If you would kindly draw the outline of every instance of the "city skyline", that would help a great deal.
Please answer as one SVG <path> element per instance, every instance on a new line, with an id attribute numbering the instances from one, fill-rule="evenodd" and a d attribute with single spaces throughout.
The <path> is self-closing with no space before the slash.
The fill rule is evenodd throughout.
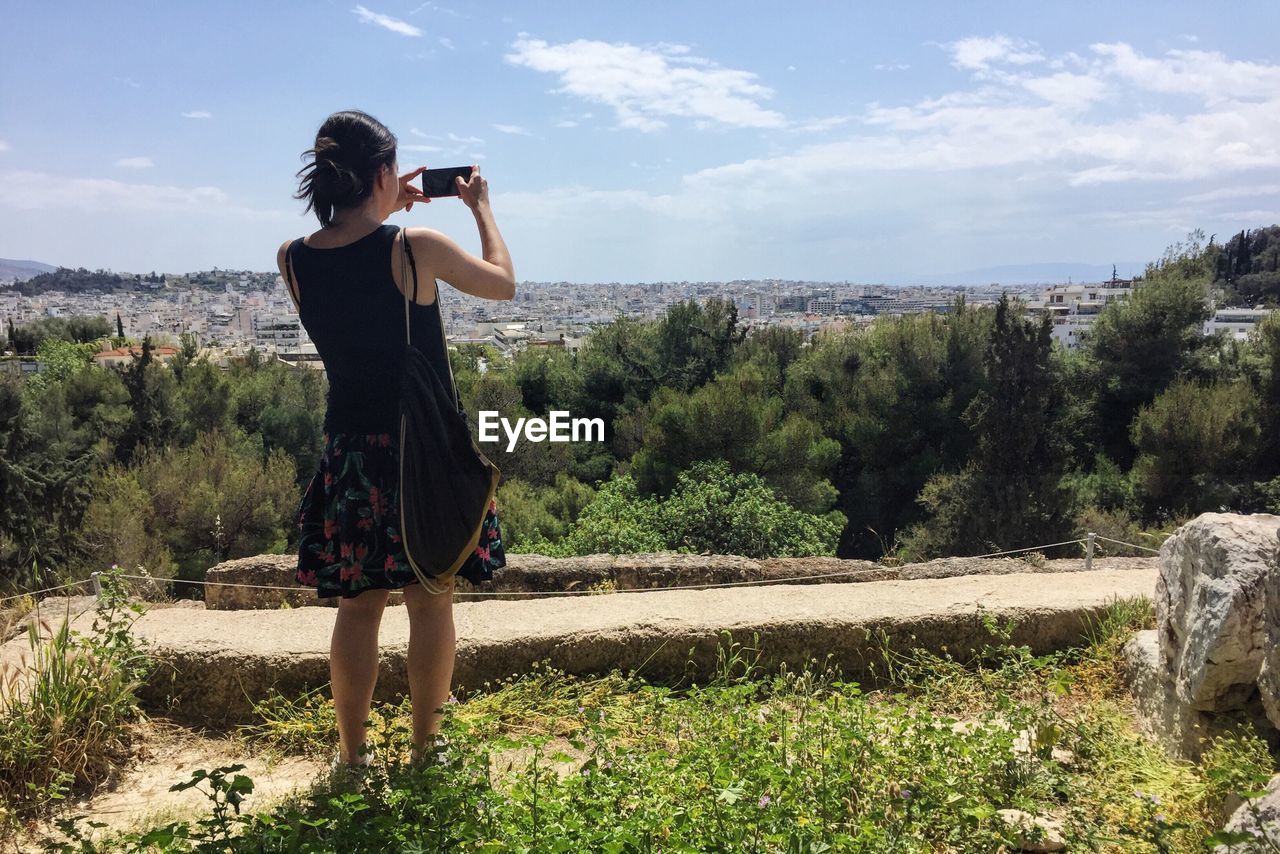
<path id="1" fill-rule="evenodd" d="M 316 229 L 292 194 L 300 157 L 326 113 L 351 106 L 368 110 L 398 133 L 401 167 L 478 162 L 491 183 L 495 211 L 522 281 L 625 282 L 777 278 L 818 281 L 903 281 L 1004 265 L 1129 265 L 1153 257 L 1197 227 L 1224 238 L 1280 219 L 1280 63 L 1269 37 L 1280 17 L 1274 4 L 1246 3 L 1217 20 L 1194 4 L 988 4 L 977 10 L 923 2 L 912 15 L 899 9 L 709 4 L 617 9 L 573 3 L 531 14 L 514 3 L 478 8 L 417 3 L 330 3 L 290 7 L 142 8 L 23 9 L 0 37 L 0 256 L 66 266 L 123 270 L 270 269 L 278 243 Z M 475 252 L 479 247 L 469 215 L 450 198 L 391 217 L 392 223 L 438 227 Z"/>

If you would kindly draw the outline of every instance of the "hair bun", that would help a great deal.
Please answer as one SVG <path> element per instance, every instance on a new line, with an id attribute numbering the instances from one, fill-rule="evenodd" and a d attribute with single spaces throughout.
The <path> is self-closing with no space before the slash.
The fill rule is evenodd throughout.
<path id="1" fill-rule="evenodd" d="M 331 114 L 324 122 L 317 133 L 314 146 L 303 154 L 312 160 L 297 173 L 302 179 L 296 198 L 307 199 L 309 210 L 315 210 L 322 226 L 329 226 L 337 209 L 358 206 L 370 196 L 381 168 L 395 164 L 396 138 L 387 128 L 367 113 L 355 109 Z"/>

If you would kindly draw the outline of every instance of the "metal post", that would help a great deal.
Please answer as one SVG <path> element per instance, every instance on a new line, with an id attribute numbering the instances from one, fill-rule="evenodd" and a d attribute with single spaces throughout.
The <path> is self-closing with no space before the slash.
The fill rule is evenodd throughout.
<path id="1" fill-rule="evenodd" d="M 100 577 L 100 571 L 95 571 L 91 573 L 91 578 L 93 585 L 95 598 L 100 598 L 102 594 L 102 589 Z"/>
<path id="2" fill-rule="evenodd" d="M 1085 571 L 1092 570 L 1092 564 L 1095 550 L 1096 536 L 1096 532 L 1089 532 L 1087 536 L 1085 563 Z"/>

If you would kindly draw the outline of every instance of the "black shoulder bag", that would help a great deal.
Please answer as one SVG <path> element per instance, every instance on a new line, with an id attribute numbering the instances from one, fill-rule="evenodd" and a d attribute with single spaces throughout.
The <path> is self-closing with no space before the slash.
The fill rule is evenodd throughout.
<path id="1" fill-rule="evenodd" d="M 405 292 L 406 351 L 400 401 L 400 426 L 399 501 L 401 536 L 407 560 L 425 589 L 433 593 L 445 592 L 449 587 L 439 583 L 453 577 L 476 552 L 483 525 L 494 498 L 501 472 L 477 447 L 460 404 L 450 365 L 448 387 L 421 350 L 411 344 L 407 265 L 412 262 L 406 229 L 401 228 L 402 276 Z M 438 288 L 434 304 L 440 323 L 441 344 L 446 366 L 449 362 Z M 415 296 L 417 287 L 415 263 L 412 278 Z"/>

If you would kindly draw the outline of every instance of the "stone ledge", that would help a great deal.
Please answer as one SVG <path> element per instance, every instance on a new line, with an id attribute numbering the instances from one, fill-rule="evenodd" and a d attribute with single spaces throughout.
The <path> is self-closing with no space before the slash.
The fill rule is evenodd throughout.
<path id="1" fill-rule="evenodd" d="M 893 568 L 867 561 L 819 557 L 754 559 L 733 555 L 703 555 L 663 552 L 655 553 L 554 558 L 535 554 L 509 554 L 507 566 L 498 572 L 494 580 L 476 587 L 461 579 L 457 584 L 455 603 L 494 599 L 529 599 L 537 596 L 600 586 L 618 590 L 650 589 L 706 584 L 726 584 L 744 581 L 793 584 L 844 583 L 941 578 L 977 575 L 1073 572 L 1084 571 L 1084 559 L 1049 560 L 1037 565 L 1018 558 L 946 558 Z M 287 605 L 291 607 L 336 605 L 337 599 L 320 600 L 312 590 L 294 583 L 295 555 L 261 555 L 225 561 L 207 571 L 206 607 L 217 610 L 272 609 Z M 1094 569 L 1145 569 L 1155 566 L 1157 558 L 1097 558 Z M 230 586 L 237 583 L 297 589 L 263 590 Z M 810 578 L 844 572 L 840 578 Z M 401 604 L 400 594 L 392 594 L 391 604 Z"/>
<path id="2" fill-rule="evenodd" d="M 794 670 L 830 654 L 847 678 L 869 681 L 880 635 L 896 648 L 915 646 L 962 655 L 991 641 L 978 612 L 1018 621 L 1011 642 L 1030 646 L 1038 655 L 1080 642 L 1090 618 L 1100 615 L 1114 599 L 1153 595 L 1157 570 L 1108 569 L 1072 574 L 1015 574 L 857 583 L 760 586 L 703 590 L 659 590 L 595 596 L 459 602 L 453 607 L 458 640 L 453 683 L 462 692 L 527 671 L 542 658 L 570 674 L 608 673 L 613 667 L 667 684 L 713 675 L 722 631 L 748 645 L 757 632 L 762 650 L 759 664 L 771 672 L 784 663 Z M 273 688 L 292 696 L 328 683 L 328 650 L 335 613 L 317 607 L 262 611 L 154 610 L 137 620 L 133 631 L 150 642 L 161 667 L 143 692 L 147 704 L 194 723 L 222 726 L 250 720 L 252 703 L 267 696 Z M 382 649 L 377 697 L 391 700 L 406 694 L 407 615 L 403 607 L 391 607 L 382 621 Z"/>

